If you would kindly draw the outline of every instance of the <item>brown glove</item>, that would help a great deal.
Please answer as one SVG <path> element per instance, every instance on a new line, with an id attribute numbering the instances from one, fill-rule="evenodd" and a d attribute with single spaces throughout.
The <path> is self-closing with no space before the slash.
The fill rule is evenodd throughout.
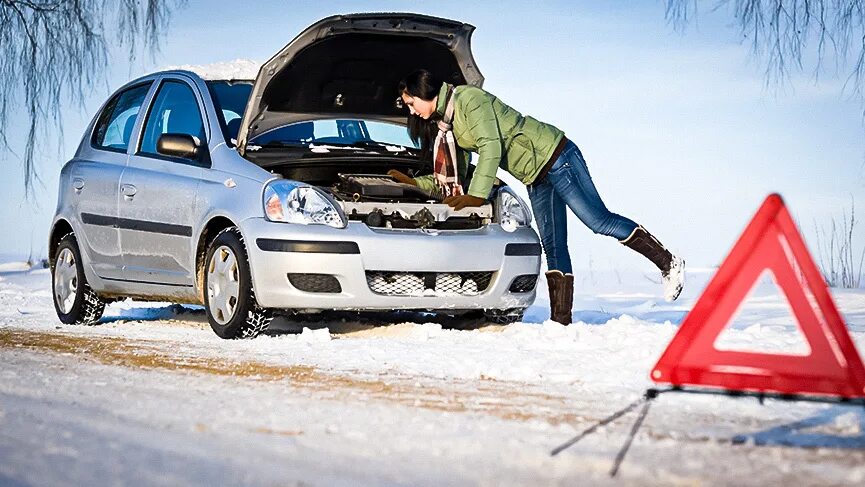
<path id="1" fill-rule="evenodd" d="M 450 196 L 444 199 L 443 203 L 447 204 L 458 211 L 467 207 L 479 207 L 486 203 L 486 200 L 471 195 L 465 194 L 466 195 Z"/>
<path id="2" fill-rule="evenodd" d="M 387 175 L 391 176 L 400 183 L 409 184 L 414 186 L 418 186 L 415 180 L 407 175 L 397 170 L 393 169 L 388 171 Z"/>

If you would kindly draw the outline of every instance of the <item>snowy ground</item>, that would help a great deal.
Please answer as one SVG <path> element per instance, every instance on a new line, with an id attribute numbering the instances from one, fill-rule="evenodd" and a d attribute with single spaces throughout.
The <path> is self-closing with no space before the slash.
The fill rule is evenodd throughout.
<path id="1" fill-rule="evenodd" d="M 656 400 L 618 475 L 612 481 L 607 473 L 636 416 L 632 413 L 552 458 L 549 451 L 600 419 L 634 401 L 650 384 L 647 374 L 709 278 L 711 270 L 690 272 L 685 295 L 674 306 L 659 301 L 660 287 L 642 275 L 578 275 L 573 324 L 566 327 L 550 322 L 545 288 L 522 323 L 501 327 L 434 319 L 423 315 L 355 315 L 334 313 L 276 322 L 268 334 L 249 341 L 222 341 L 211 332 L 200 308 L 128 301 L 111 304 L 102 325 L 87 327 L 61 326 L 53 311 L 48 270 L 27 271 L 19 263 L 0 264 L 0 485 L 572 485 L 576 484 L 671 485 L 861 485 L 865 480 L 865 413 L 861 408 L 703 396 L 665 395 Z M 734 348 L 802 352 L 807 349 L 774 286 L 763 282 L 718 344 Z M 865 349 L 865 291 L 832 290 L 860 351 Z"/>

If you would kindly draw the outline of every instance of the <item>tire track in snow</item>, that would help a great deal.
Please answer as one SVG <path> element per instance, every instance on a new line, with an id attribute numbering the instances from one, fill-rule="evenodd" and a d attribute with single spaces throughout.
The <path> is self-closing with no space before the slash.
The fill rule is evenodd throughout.
<path id="1" fill-rule="evenodd" d="M 67 333 L 55 333 L 0 327 L 0 348 L 24 349 L 73 357 L 110 366 L 119 366 L 141 370 L 165 370 L 185 373 L 227 376 L 247 381 L 288 382 L 291 386 L 327 399 L 358 401 L 379 400 L 406 406 L 455 413 L 486 414 L 510 421 L 544 421 L 553 425 L 581 422 L 586 420 L 568 407 L 569 398 L 538 391 L 531 385 L 484 379 L 474 381 L 454 380 L 442 380 L 386 374 L 376 376 L 359 372 L 350 374 L 325 372 L 309 365 L 275 365 L 252 361 L 235 361 L 218 358 L 174 354 L 159 341 L 100 336 L 85 336 Z"/>

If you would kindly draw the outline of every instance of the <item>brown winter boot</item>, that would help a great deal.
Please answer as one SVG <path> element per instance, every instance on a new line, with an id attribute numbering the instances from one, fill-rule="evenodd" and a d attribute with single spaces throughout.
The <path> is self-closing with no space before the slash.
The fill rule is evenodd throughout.
<path id="1" fill-rule="evenodd" d="M 555 270 L 546 272 L 547 281 L 550 297 L 551 319 L 564 325 L 570 324 L 572 316 L 573 288 L 574 276 L 571 274 L 564 274 L 560 271 Z"/>
<path id="2" fill-rule="evenodd" d="M 677 299 L 683 288 L 685 275 L 684 270 L 685 263 L 683 259 L 673 255 L 652 235 L 642 226 L 638 226 L 627 239 L 619 242 L 644 256 L 657 266 L 661 272 L 663 281 L 665 300 L 670 301 Z"/>

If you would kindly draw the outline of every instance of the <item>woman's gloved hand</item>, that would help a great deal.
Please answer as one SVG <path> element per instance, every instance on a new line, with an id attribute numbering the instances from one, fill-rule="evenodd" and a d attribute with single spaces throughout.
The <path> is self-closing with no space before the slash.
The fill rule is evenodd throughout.
<path id="1" fill-rule="evenodd" d="M 443 203 L 447 204 L 458 211 L 467 207 L 479 207 L 486 203 L 486 199 L 479 198 L 471 195 L 465 194 L 466 195 L 450 196 L 444 199 Z"/>
<path id="2" fill-rule="evenodd" d="M 418 186 L 415 180 L 407 175 L 403 173 L 398 170 L 392 169 L 387 172 L 387 175 L 391 176 L 398 182 L 415 186 Z"/>

